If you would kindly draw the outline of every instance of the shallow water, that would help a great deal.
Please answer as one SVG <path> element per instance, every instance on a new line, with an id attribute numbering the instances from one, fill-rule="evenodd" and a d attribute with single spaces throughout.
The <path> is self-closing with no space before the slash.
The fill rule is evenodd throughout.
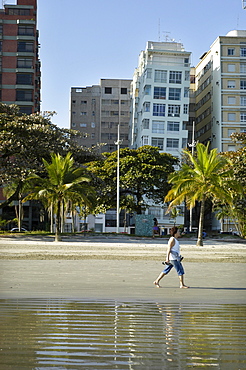
<path id="1" fill-rule="evenodd" d="M 232 370 L 246 369 L 245 341 L 246 337 L 246 305 L 163 304 L 144 302 L 91 301 L 56 299 L 25 299 L 21 300 L 0 300 L 0 370 L 17 369 L 94 369 L 182 369 L 213 369 Z"/>

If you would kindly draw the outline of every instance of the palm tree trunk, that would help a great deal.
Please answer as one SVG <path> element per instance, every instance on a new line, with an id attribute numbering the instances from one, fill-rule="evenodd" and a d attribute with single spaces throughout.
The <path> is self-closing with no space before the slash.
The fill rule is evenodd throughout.
<path id="1" fill-rule="evenodd" d="M 56 242 L 61 241 L 61 237 L 60 232 L 61 234 L 61 202 L 59 199 L 57 205 L 56 223 L 56 227 L 55 240 Z"/>
<path id="2" fill-rule="evenodd" d="M 198 235 L 197 246 L 203 246 L 203 240 L 202 236 L 203 232 L 204 216 L 205 210 L 205 198 L 204 196 L 201 202 L 200 216 L 199 223 Z"/>

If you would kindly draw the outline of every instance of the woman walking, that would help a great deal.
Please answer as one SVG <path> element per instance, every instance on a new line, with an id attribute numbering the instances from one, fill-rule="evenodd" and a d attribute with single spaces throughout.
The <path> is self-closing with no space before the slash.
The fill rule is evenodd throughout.
<path id="1" fill-rule="evenodd" d="M 177 227 L 173 227 L 170 232 L 171 236 L 168 242 L 167 253 L 165 262 L 167 266 L 166 267 L 160 274 L 156 280 L 154 282 L 155 286 L 158 288 L 162 287 L 159 284 L 160 280 L 166 275 L 170 272 L 173 267 L 175 268 L 179 277 L 180 283 L 180 288 L 190 288 L 184 284 L 184 270 L 181 261 L 182 257 L 180 255 L 180 247 L 178 239 L 180 237 L 180 233 L 178 228 Z"/>

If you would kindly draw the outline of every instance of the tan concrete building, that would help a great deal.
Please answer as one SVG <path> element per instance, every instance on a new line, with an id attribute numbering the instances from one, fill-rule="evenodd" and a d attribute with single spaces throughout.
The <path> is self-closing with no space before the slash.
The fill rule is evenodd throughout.
<path id="1" fill-rule="evenodd" d="M 117 149 L 115 143 L 118 138 L 118 127 L 119 129 L 119 137 L 122 142 L 120 148 L 129 147 L 128 133 L 129 129 L 130 105 L 130 88 L 131 80 L 113 79 L 101 79 L 99 85 L 84 87 L 71 87 L 71 111 L 70 128 L 84 133 L 84 138 L 80 140 L 80 144 L 89 147 L 99 144 L 104 144 L 101 148 L 101 152 L 111 152 Z"/>
<path id="2" fill-rule="evenodd" d="M 230 135 L 234 132 L 246 132 L 246 30 L 241 31 L 231 31 L 225 36 L 219 36 L 211 46 L 209 51 L 204 54 L 196 68 L 196 139 L 203 143 L 211 142 L 211 148 L 216 148 L 220 151 L 234 150 L 235 146 L 230 139 Z"/>

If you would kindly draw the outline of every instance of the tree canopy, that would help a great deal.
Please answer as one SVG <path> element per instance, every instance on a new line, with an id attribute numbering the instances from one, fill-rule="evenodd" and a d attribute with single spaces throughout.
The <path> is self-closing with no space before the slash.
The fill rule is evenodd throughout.
<path id="1" fill-rule="evenodd" d="M 38 114 L 22 115 L 18 113 L 18 107 L 14 105 L 7 105 L 0 103 L 0 186 L 12 182 L 22 181 L 32 172 L 41 173 L 44 169 L 42 158 L 49 162 L 52 152 L 64 156 L 70 151 L 76 163 L 82 164 L 98 157 L 95 150 L 79 146 L 74 139 L 74 137 L 80 135 L 77 131 L 62 129 L 51 123 L 51 116 L 44 117 Z M 16 193 L 11 197 L 10 202 L 19 192 L 17 183 Z M 5 203 L 1 203 L 1 207 L 5 205 Z"/>
<path id="2" fill-rule="evenodd" d="M 189 151 L 185 150 L 183 152 L 187 157 L 188 155 L 189 163 L 183 163 L 181 169 L 170 176 L 169 181 L 172 185 L 172 189 L 168 193 L 164 201 L 170 202 L 170 208 L 180 204 L 185 200 L 188 208 L 194 208 L 196 201 L 201 201 L 201 205 L 198 236 L 197 245 L 203 246 L 202 238 L 205 203 L 205 199 L 214 199 L 221 200 L 227 203 L 231 203 L 231 195 L 229 190 L 225 185 L 225 178 L 232 187 L 232 183 L 231 179 L 232 173 L 231 169 L 227 167 L 228 159 L 219 154 L 217 149 L 213 149 L 209 152 L 209 144 L 206 146 L 200 143 L 198 143 L 196 147 L 196 156 L 193 156 Z"/>
<path id="3" fill-rule="evenodd" d="M 151 200 L 158 203 L 162 202 L 170 187 L 168 183 L 168 175 L 174 171 L 174 166 L 179 161 L 168 153 L 160 153 L 158 147 L 144 146 L 137 149 L 120 149 L 120 159 L 119 163 L 120 175 L 120 207 L 139 214 L 148 206 L 148 201 Z M 98 198 L 98 203 L 106 209 L 112 208 L 116 208 L 117 180 L 117 151 L 110 153 L 104 153 L 105 158 L 88 164 L 88 168 L 100 181 L 97 180 Z"/>
<path id="4" fill-rule="evenodd" d="M 51 163 L 47 162 L 44 158 L 43 161 L 47 175 L 45 179 L 35 174 L 30 175 L 26 180 L 29 185 L 29 194 L 25 197 L 23 201 L 34 199 L 38 199 L 42 201 L 46 207 L 54 212 L 56 224 L 56 241 L 60 240 L 60 235 L 64 218 L 64 214 L 67 208 L 71 206 L 71 202 L 75 204 L 80 204 L 91 205 L 91 200 L 90 196 L 94 190 L 86 184 L 91 181 L 84 168 L 75 166 L 70 152 L 65 157 L 55 154 L 51 154 Z"/>

